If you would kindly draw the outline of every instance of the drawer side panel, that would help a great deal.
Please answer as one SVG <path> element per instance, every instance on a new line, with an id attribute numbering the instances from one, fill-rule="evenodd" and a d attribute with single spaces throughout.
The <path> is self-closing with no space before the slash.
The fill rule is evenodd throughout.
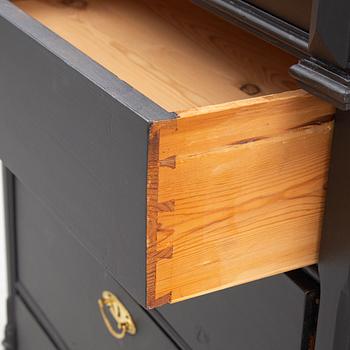
<path id="1" fill-rule="evenodd" d="M 333 107 L 301 91 L 296 91 L 234 103 L 219 107 L 211 107 L 184 113 L 176 121 L 156 123 L 152 129 L 150 150 L 155 158 L 149 163 L 148 220 L 148 305 L 152 307 L 174 302 L 312 264 L 317 261 L 332 131 L 332 119 Z"/>

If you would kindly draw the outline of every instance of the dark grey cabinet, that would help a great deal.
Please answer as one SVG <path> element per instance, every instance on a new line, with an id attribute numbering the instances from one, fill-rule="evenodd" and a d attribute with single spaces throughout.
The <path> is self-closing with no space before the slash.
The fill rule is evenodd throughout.
<path id="1" fill-rule="evenodd" d="M 248 350 L 257 350 L 261 349 L 278 350 L 282 345 L 285 350 L 308 349 L 313 347 L 315 337 L 319 296 L 318 284 L 300 270 L 288 274 L 272 277 L 245 285 L 212 294 L 202 298 L 193 299 L 179 304 L 163 306 L 158 311 L 190 345 L 192 349 L 227 349 L 228 343 L 232 349 Z"/>
<path id="2" fill-rule="evenodd" d="M 131 298 L 127 291 L 104 270 L 95 258 L 88 253 L 71 234 L 68 227 L 32 192 L 18 180 L 13 179 L 14 208 L 16 215 L 16 257 L 17 275 L 16 290 L 38 316 L 39 322 L 43 323 L 58 348 L 69 349 L 110 349 L 114 348 L 137 349 L 174 349 L 178 347 L 196 349 L 226 349 L 228 344 L 240 349 L 279 349 L 283 343 L 286 349 L 308 349 L 314 341 L 319 297 L 318 283 L 303 271 L 297 271 L 273 277 L 184 302 L 162 307 L 149 314 Z M 128 336 L 123 340 L 117 340 L 108 333 L 99 311 L 97 302 L 104 291 L 109 291 L 117 295 L 129 311 L 136 325 L 137 331 L 136 336 Z M 22 349 L 25 342 L 22 338 L 29 340 L 32 335 L 36 341 L 47 341 L 47 336 L 42 339 L 33 333 L 32 327 L 41 328 L 33 319 L 30 326 L 25 327 L 26 318 L 22 314 L 26 310 L 21 301 L 15 302 L 16 317 L 19 321 L 18 348 Z M 26 311 L 27 318 L 31 318 L 29 311 Z M 174 336 L 173 342 L 168 336 Z"/>
<path id="3" fill-rule="evenodd" d="M 330 33 L 324 32 L 328 6 L 325 0 L 293 4 L 294 12 L 274 1 L 174 0 L 170 1 L 56 0 L 0 0 L 0 157 L 4 163 L 9 276 L 8 323 L 4 343 L 6 350 L 41 349 L 79 350 L 98 349 L 162 349 L 313 350 L 348 350 L 349 292 L 347 222 L 344 200 L 347 169 L 342 151 L 347 144 L 347 111 L 340 113 L 335 107 L 348 110 L 349 85 L 347 46 L 332 40 L 349 22 L 342 14 Z M 325 227 L 319 253 L 330 153 L 332 158 Z M 330 149 L 335 113 L 344 132 L 336 131 L 331 153 Z M 336 0 L 336 10 L 345 13 L 348 5 Z M 302 90 L 288 72 L 292 74 L 310 94 Z M 340 270 L 343 279 L 333 282 Z M 132 319 L 137 331 L 131 329 Z"/>
<path id="4" fill-rule="evenodd" d="M 57 349 L 42 328 L 39 326 L 37 322 L 21 300 L 17 297 L 15 304 L 17 324 L 16 330 L 17 338 L 17 342 L 18 348 L 22 349 L 35 350 L 41 349 L 50 350 L 57 350 Z"/>
<path id="5" fill-rule="evenodd" d="M 16 230 L 17 234 L 18 288 L 31 296 L 42 312 L 60 335 L 67 349 L 145 349 L 176 349 L 175 345 L 153 321 L 142 308 L 133 301 L 125 290 L 115 281 L 108 274 L 70 235 L 69 230 L 56 216 L 27 189 L 16 180 L 15 184 L 17 221 Z M 137 331 L 136 336 L 127 336 L 123 339 L 118 341 L 109 334 L 100 314 L 97 301 L 102 297 L 103 291 L 109 291 L 118 296 L 130 313 L 136 325 Z"/>

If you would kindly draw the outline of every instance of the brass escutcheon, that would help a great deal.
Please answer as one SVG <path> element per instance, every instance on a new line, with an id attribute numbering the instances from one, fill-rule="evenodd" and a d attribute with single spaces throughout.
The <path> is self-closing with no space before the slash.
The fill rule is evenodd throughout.
<path id="1" fill-rule="evenodd" d="M 134 322 L 129 312 L 117 297 L 112 293 L 108 291 L 104 291 L 101 298 L 98 301 L 98 303 L 103 320 L 108 330 L 112 336 L 118 339 L 123 339 L 127 334 L 134 335 L 136 334 L 136 327 Z M 109 317 L 106 314 L 106 310 L 108 310 L 115 321 L 118 328 L 116 331 L 111 324 Z"/>

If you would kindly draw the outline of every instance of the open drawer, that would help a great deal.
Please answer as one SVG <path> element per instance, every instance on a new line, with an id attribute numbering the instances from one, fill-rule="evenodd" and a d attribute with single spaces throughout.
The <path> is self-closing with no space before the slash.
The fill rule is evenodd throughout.
<path id="1" fill-rule="evenodd" d="M 3 109 L 0 121 L 0 148 L 7 167 L 65 223 L 69 230 L 118 280 L 138 301 L 154 307 L 262 278 L 317 262 L 334 110 L 332 106 L 299 89 L 288 75 L 288 67 L 294 63 L 294 58 L 262 41 L 209 14 L 187 1 L 144 0 L 15 0 L 14 4 L 1 0 L 0 44 L 4 50 L 0 71 L 2 78 L 0 90 Z M 23 13 L 17 6 L 35 19 Z"/>

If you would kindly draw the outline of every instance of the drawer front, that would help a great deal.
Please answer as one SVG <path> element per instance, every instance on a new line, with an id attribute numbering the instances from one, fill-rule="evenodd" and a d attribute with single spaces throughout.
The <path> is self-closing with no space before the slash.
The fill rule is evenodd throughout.
<path id="1" fill-rule="evenodd" d="M 46 334 L 36 321 L 27 308 L 18 297 L 15 302 L 16 331 L 17 343 L 17 350 L 58 350 L 53 344 Z"/>
<path id="2" fill-rule="evenodd" d="M 176 349 L 173 343 L 149 317 L 143 309 L 133 301 L 130 297 L 101 267 L 69 234 L 69 229 L 64 225 L 31 193 L 21 184 L 16 180 L 16 220 L 19 282 L 33 299 L 64 341 L 69 349 L 85 350 L 108 349 L 116 349 L 120 348 L 133 350 L 142 349 Z M 119 298 L 130 314 L 136 325 L 136 335 L 127 335 L 121 340 L 114 338 L 107 329 L 100 313 L 98 301 L 102 296 L 103 291 L 109 291 Z M 108 311 L 104 310 L 112 323 L 113 319 L 108 316 Z"/>
<path id="3" fill-rule="evenodd" d="M 135 8 L 130 1 L 88 0 L 83 2 L 39 1 L 14 1 L 75 45 L 116 74 L 124 65 L 123 79 L 134 83 L 135 77 L 144 96 L 6 0 L 0 0 L 0 44 L 2 51 L 0 66 L 0 103 L 2 107 L 0 118 L 0 154 L 8 168 L 63 222 L 67 229 L 140 304 L 155 307 L 288 271 L 317 262 L 334 107 L 300 90 L 285 91 L 296 87 L 286 72 L 295 59 L 244 32 L 237 32 L 230 26 L 186 1 L 142 0 Z M 131 11 L 135 11 L 142 20 L 130 40 L 125 40 Z M 171 12 L 191 14 L 186 20 L 192 25 L 179 26 L 169 22 Z M 172 101 L 180 95 L 185 107 L 176 113 L 164 103 L 157 105 L 154 101 Z M 177 70 L 173 55 L 169 54 L 169 47 L 181 53 L 181 69 Z M 89 30 L 80 31 L 81 21 L 93 26 L 100 35 L 91 36 Z M 189 77 L 194 61 L 201 63 L 195 79 Z M 149 48 L 166 48 L 158 55 Z M 73 20 L 68 26 L 62 25 L 67 17 Z M 198 31 L 204 21 L 209 30 Z M 148 30 L 158 36 L 155 43 Z M 153 97 L 164 90 L 165 96 Z M 118 59 L 109 59 L 118 52 Z"/>
<path id="4" fill-rule="evenodd" d="M 251 4 L 262 9 L 267 12 L 293 25 L 302 29 L 308 33 L 310 28 L 311 14 L 312 0 L 305 0 L 283 1 L 284 2 L 273 0 L 246 0 Z"/>
<path id="5" fill-rule="evenodd" d="M 283 274 L 206 296 L 193 299 L 177 304 L 165 306 L 158 309 L 161 314 L 192 348 L 198 350 L 224 350 L 228 348 L 243 350 L 308 350 L 313 349 L 316 327 L 318 308 L 319 286 L 298 269 L 289 274 Z"/>
<path id="6" fill-rule="evenodd" d="M 2 108 L 0 119 L 0 156 L 8 168 L 25 184 L 34 191 L 49 208 L 69 227 L 69 231 L 80 240 L 93 255 L 116 276 L 132 295 L 141 302 L 145 302 L 146 275 L 145 271 L 146 237 L 145 231 L 146 211 L 147 117 L 165 118 L 166 112 L 123 82 L 25 14 L 7 0 L 0 0 L 0 43 L 2 54 L 0 60 L 0 101 Z M 114 247 L 113 255 L 109 251 L 110 246 Z"/>

